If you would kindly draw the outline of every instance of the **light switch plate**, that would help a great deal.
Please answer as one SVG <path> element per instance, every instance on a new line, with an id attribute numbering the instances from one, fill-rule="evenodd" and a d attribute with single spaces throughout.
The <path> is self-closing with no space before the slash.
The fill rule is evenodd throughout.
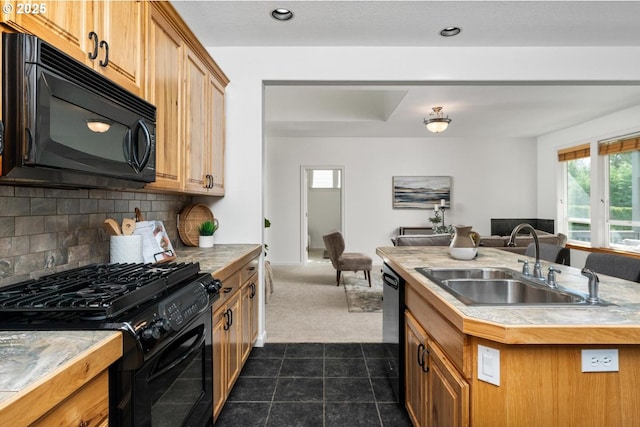
<path id="1" fill-rule="evenodd" d="M 486 346 L 478 345 L 478 379 L 495 385 L 500 387 L 500 351 Z"/>
<path id="2" fill-rule="evenodd" d="M 619 366 L 618 349 L 584 349 L 581 351 L 582 355 L 582 372 L 619 372 Z"/>

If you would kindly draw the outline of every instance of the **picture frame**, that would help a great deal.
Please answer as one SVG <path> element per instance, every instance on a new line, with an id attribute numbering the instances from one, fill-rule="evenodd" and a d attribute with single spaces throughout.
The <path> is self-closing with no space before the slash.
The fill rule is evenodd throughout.
<path id="1" fill-rule="evenodd" d="M 392 183 L 392 201 L 394 209 L 433 209 L 435 205 L 444 206 L 447 210 L 451 205 L 451 188 L 452 178 L 449 176 L 393 176 Z"/>

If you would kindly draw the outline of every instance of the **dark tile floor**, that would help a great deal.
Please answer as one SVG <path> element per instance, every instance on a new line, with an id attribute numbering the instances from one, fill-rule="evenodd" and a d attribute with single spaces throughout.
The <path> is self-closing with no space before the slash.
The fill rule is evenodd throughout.
<path id="1" fill-rule="evenodd" d="M 388 362 L 389 356 L 382 344 L 337 344 L 301 343 L 297 344 L 269 344 L 261 348 L 254 348 L 215 425 L 239 427 L 267 426 L 288 427 L 391 426 L 395 427 L 412 426 L 403 407 L 397 403 L 389 381 L 385 376 L 384 365 Z"/>

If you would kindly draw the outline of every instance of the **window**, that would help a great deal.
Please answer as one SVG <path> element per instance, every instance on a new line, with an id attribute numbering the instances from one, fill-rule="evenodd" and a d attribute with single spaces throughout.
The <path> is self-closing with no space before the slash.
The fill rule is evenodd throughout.
<path id="1" fill-rule="evenodd" d="M 315 189 L 324 188 L 334 189 L 335 188 L 341 188 L 341 170 L 336 170 L 331 169 L 329 170 L 312 170 L 311 188 Z"/>
<path id="2" fill-rule="evenodd" d="M 625 250 L 640 251 L 640 138 L 625 138 L 627 139 L 599 144 L 599 154 L 606 156 L 605 167 L 605 175 L 607 180 L 605 188 L 606 222 L 609 247 Z"/>
<path id="3" fill-rule="evenodd" d="M 590 148 L 589 144 L 578 146 L 563 150 L 558 152 L 559 161 L 564 162 L 565 178 L 564 216 L 568 239 L 573 241 L 582 242 L 591 242 L 591 214 L 590 210 L 591 184 L 591 169 Z"/>

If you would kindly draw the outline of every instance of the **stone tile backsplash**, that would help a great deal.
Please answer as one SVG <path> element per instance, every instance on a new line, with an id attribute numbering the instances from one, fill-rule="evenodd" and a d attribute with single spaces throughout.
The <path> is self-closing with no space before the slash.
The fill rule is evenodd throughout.
<path id="1" fill-rule="evenodd" d="M 87 264 L 109 262 L 109 237 L 103 226 L 104 220 L 109 217 L 121 222 L 124 217 L 134 217 L 135 207 L 140 208 L 145 220 L 162 220 L 175 248 L 180 244 L 177 230 L 176 215 L 187 205 L 191 203 L 191 196 L 93 189 L 57 189 L 11 186 L 0 186 L 0 287 L 9 284 L 50 273 Z"/>

